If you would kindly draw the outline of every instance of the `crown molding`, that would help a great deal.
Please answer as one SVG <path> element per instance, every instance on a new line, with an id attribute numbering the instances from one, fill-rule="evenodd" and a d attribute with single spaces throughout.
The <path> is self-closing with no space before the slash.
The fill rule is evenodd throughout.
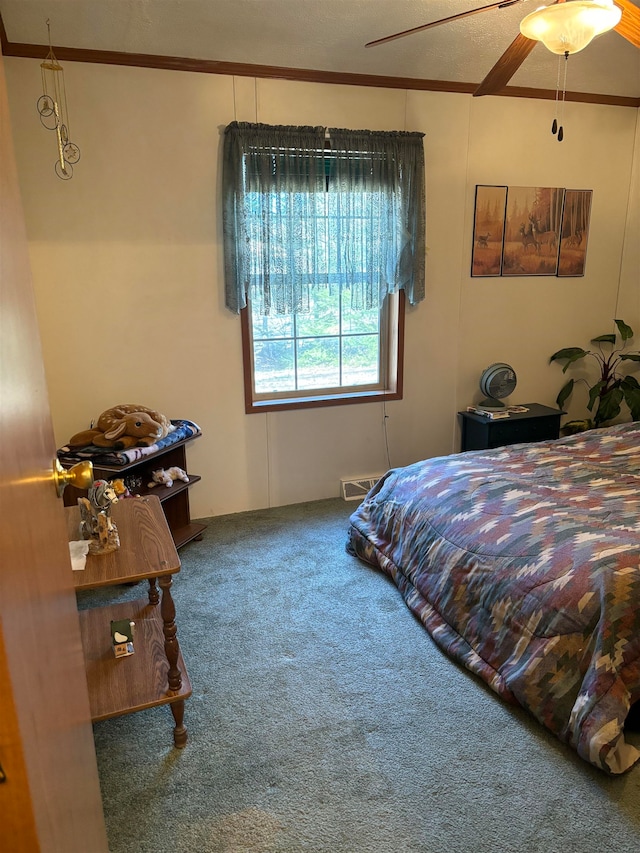
<path id="1" fill-rule="evenodd" d="M 219 61 L 113 51 L 92 50 L 54 46 L 55 55 L 59 61 L 81 62 L 233 76 L 359 86 L 467 94 L 473 94 L 479 84 L 424 79 L 362 74 L 226 62 Z M 0 46 L 5 57 L 14 57 L 44 59 L 48 51 L 48 45 L 13 43 L 8 40 L 2 18 L 0 13 Z M 566 101 L 640 108 L 640 98 L 566 91 Z M 487 98 L 495 96 L 549 100 L 556 100 L 556 90 L 507 86 Z"/>

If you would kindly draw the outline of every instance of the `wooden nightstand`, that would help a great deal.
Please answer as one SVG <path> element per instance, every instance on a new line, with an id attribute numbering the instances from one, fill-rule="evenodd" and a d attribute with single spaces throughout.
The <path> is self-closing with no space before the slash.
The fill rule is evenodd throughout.
<path id="1" fill-rule="evenodd" d="M 458 413 L 461 419 L 461 451 L 489 449 L 524 442 L 534 442 L 559 438 L 560 421 L 563 411 L 535 403 L 526 403 L 527 413 L 511 413 L 508 418 L 492 420 L 476 413 L 463 411 Z"/>

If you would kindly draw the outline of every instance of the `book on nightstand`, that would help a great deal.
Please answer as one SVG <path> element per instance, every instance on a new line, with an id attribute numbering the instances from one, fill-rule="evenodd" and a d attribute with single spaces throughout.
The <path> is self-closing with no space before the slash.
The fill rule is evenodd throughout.
<path id="1" fill-rule="evenodd" d="M 496 410 L 483 409 L 481 406 L 468 406 L 466 411 L 477 414 L 491 420 L 502 419 L 506 419 L 513 413 L 526 413 L 529 409 L 523 406 L 509 406 L 504 409 Z"/>
<path id="2" fill-rule="evenodd" d="M 506 410 L 495 411 L 491 411 L 485 410 L 481 408 L 473 406 L 468 406 L 467 409 L 468 412 L 474 413 L 491 420 L 504 419 L 509 417 L 509 412 Z"/>

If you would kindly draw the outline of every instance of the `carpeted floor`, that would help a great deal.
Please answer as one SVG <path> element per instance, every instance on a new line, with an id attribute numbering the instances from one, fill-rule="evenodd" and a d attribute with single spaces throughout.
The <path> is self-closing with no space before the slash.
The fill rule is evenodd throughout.
<path id="1" fill-rule="evenodd" d="M 179 638 L 194 691 L 186 706 L 187 748 L 172 749 L 170 709 L 156 708 L 94 725 L 111 853 L 449 853 L 586 853 L 590 851 L 636 852 L 640 847 L 640 766 L 622 777 L 610 778 L 585 763 L 521 710 L 506 705 L 480 682 L 442 655 L 407 609 L 394 586 L 384 576 L 344 553 L 348 518 L 355 505 L 337 499 L 209 519 L 204 538 L 181 549 L 182 569 L 174 583 Z M 84 594 L 81 607 L 141 595 L 127 587 Z"/>

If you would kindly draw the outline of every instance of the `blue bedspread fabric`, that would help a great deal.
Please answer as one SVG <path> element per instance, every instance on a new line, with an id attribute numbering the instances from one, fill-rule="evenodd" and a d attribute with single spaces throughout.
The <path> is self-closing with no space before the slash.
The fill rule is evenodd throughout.
<path id="1" fill-rule="evenodd" d="M 504 699 L 520 704 L 588 762 L 614 775 L 630 769 L 640 757 L 640 752 L 624 739 L 624 724 L 631 704 L 640 698 L 640 426 L 633 422 L 562 439 L 431 459 L 387 472 L 351 517 L 348 550 L 390 575 L 409 606 L 444 651 L 483 679 Z"/>
<path id="2" fill-rule="evenodd" d="M 140 460 L 172 445 L 181 440 L 202 434 L 199 426 L 192 421 L 184 419 L 172 419 L 171 422 L 176 428 L 164 438 L 158 440 L 155 444 L 144 447 L 139 447 L 118 451 L 109 451 L 99 447 L 91 446 L 71 449 L 65 446 L 57 451 L 58 458 L 63 462 L 74 464 L 79 461 L 88 460 L 99 466 L 123 466 Z"/>

